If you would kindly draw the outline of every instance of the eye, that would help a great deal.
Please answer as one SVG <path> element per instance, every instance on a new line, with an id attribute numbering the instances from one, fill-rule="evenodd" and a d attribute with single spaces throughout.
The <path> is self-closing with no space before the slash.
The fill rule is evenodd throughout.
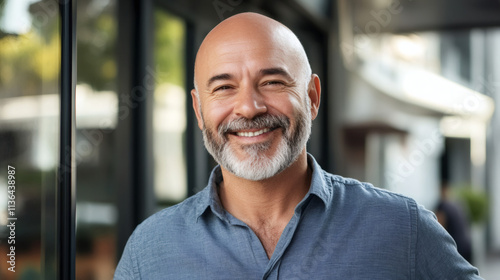
<path id="1" fill-rule="evenodd" d="M 227 85 L 221 85 L 223 86 L 216 87 L 213 91 L 213 92 L 220 91 L 228 90 L 232 88 L 231 86 Z"/>
<path id="2" fill-rule="evenodd" d="M 269 86 L 280 85 L 284 85 L 285 83 L 281 81 L 277 80 L 270 80 L 272 81 L 267 81 L 263 83 L 263 86 Z"/>

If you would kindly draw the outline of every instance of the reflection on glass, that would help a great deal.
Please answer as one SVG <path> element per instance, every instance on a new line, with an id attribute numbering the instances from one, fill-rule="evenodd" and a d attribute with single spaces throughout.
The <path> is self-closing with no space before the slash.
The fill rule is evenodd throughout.
<path id="1" fill-rule="evenodd" d="M 185 24 L 181 19 L 159 9 L 155 13 L 155 36 L 154 47 L 156 79 L 157 83 L 154 94 L 154 116 L 153 114 L 155 170 L 154 176 L 155 192 L 158 201 L 163 205 L 179 202 L 185 198 L 187 194 L 185 145 L 184 140 L 186 128 L 186 102 L 184 52 L 185 48 Z"/>
<path id="2" fill-rule="evenodd" d="M 113 168 L 114 155 L 113 138 L 117 123 L 118 103 L 116 72 L 116 36 L 117 32 L 116 5 L 115 1 L 92 0 L 78 1 L 77 14 L 77 76 L 76 99 L 76 139 L 74 148 L 77 173 L 76 181 L 77 189 L 76 246 L 76 279 L 111 279 L 116 265 L 116 230 L 117 218 L 116 197 L 117 187 L 114 181 Z"/>
<path id="3" fill-rule="evenodd" d="M 58 7 L 45 1 L 11 1 L 0 1 L 0 279 L 55 279 L 56 216 L 55 207 L 56 172 L 58 164 L 59 116 L 59 96 L 60 36 L 58 26 Z"/>

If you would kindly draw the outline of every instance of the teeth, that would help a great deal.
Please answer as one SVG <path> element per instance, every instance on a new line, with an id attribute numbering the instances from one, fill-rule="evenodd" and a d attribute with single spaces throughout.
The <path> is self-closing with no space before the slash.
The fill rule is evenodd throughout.
<path id="1" fill-rule="evenodd" d="M 254 137 L 270 131 L 269 127 L 261 130 L 253 132 L 239 132 L 235 133 L 239 136 L 248 137 Z"/>

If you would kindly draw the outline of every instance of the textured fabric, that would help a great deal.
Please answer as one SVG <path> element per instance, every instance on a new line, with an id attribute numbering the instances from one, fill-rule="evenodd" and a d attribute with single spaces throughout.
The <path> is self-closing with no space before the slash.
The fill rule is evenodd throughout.
<path id="1" fill-rule="evenodd" d="M 248 226 L 223 209 L 217 195 L 217 183 L 222 180 L 220 168 L 215 168 L 205 189 L 177 205 L 158 212 L 139 225 L 130 238 L 115 273 L 115 279 L 420 279 L 480 279 L 476 270 L 458 254 L 453 240 L 437 222 L 434 215 L 409 198 L 374 187 L 368 184 L 330 174 L 322 170 L 309 154 L 309 163 L 313 170 L 311 187 L 304 199 L 297 205 L 294 215 L 283 232 L 270 260 L 258 238 Z"/>

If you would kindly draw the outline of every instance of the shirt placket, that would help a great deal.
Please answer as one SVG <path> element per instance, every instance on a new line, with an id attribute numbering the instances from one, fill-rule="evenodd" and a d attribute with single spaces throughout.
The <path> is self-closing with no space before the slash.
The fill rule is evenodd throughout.
<path id="1" fill-rule="evenodd" d="M 288 247 L 292 239 L 295 232 L 301 216 L 301 211 L 296 211 L 292 218 L 285 228 L 280 238 L 273 254 L 269 262 L 265 272 L 262 278 L 267 280 L 274 279 L 279 279 L 279 268 L 281 263 L 281 259 L 284 253 Z"/>

